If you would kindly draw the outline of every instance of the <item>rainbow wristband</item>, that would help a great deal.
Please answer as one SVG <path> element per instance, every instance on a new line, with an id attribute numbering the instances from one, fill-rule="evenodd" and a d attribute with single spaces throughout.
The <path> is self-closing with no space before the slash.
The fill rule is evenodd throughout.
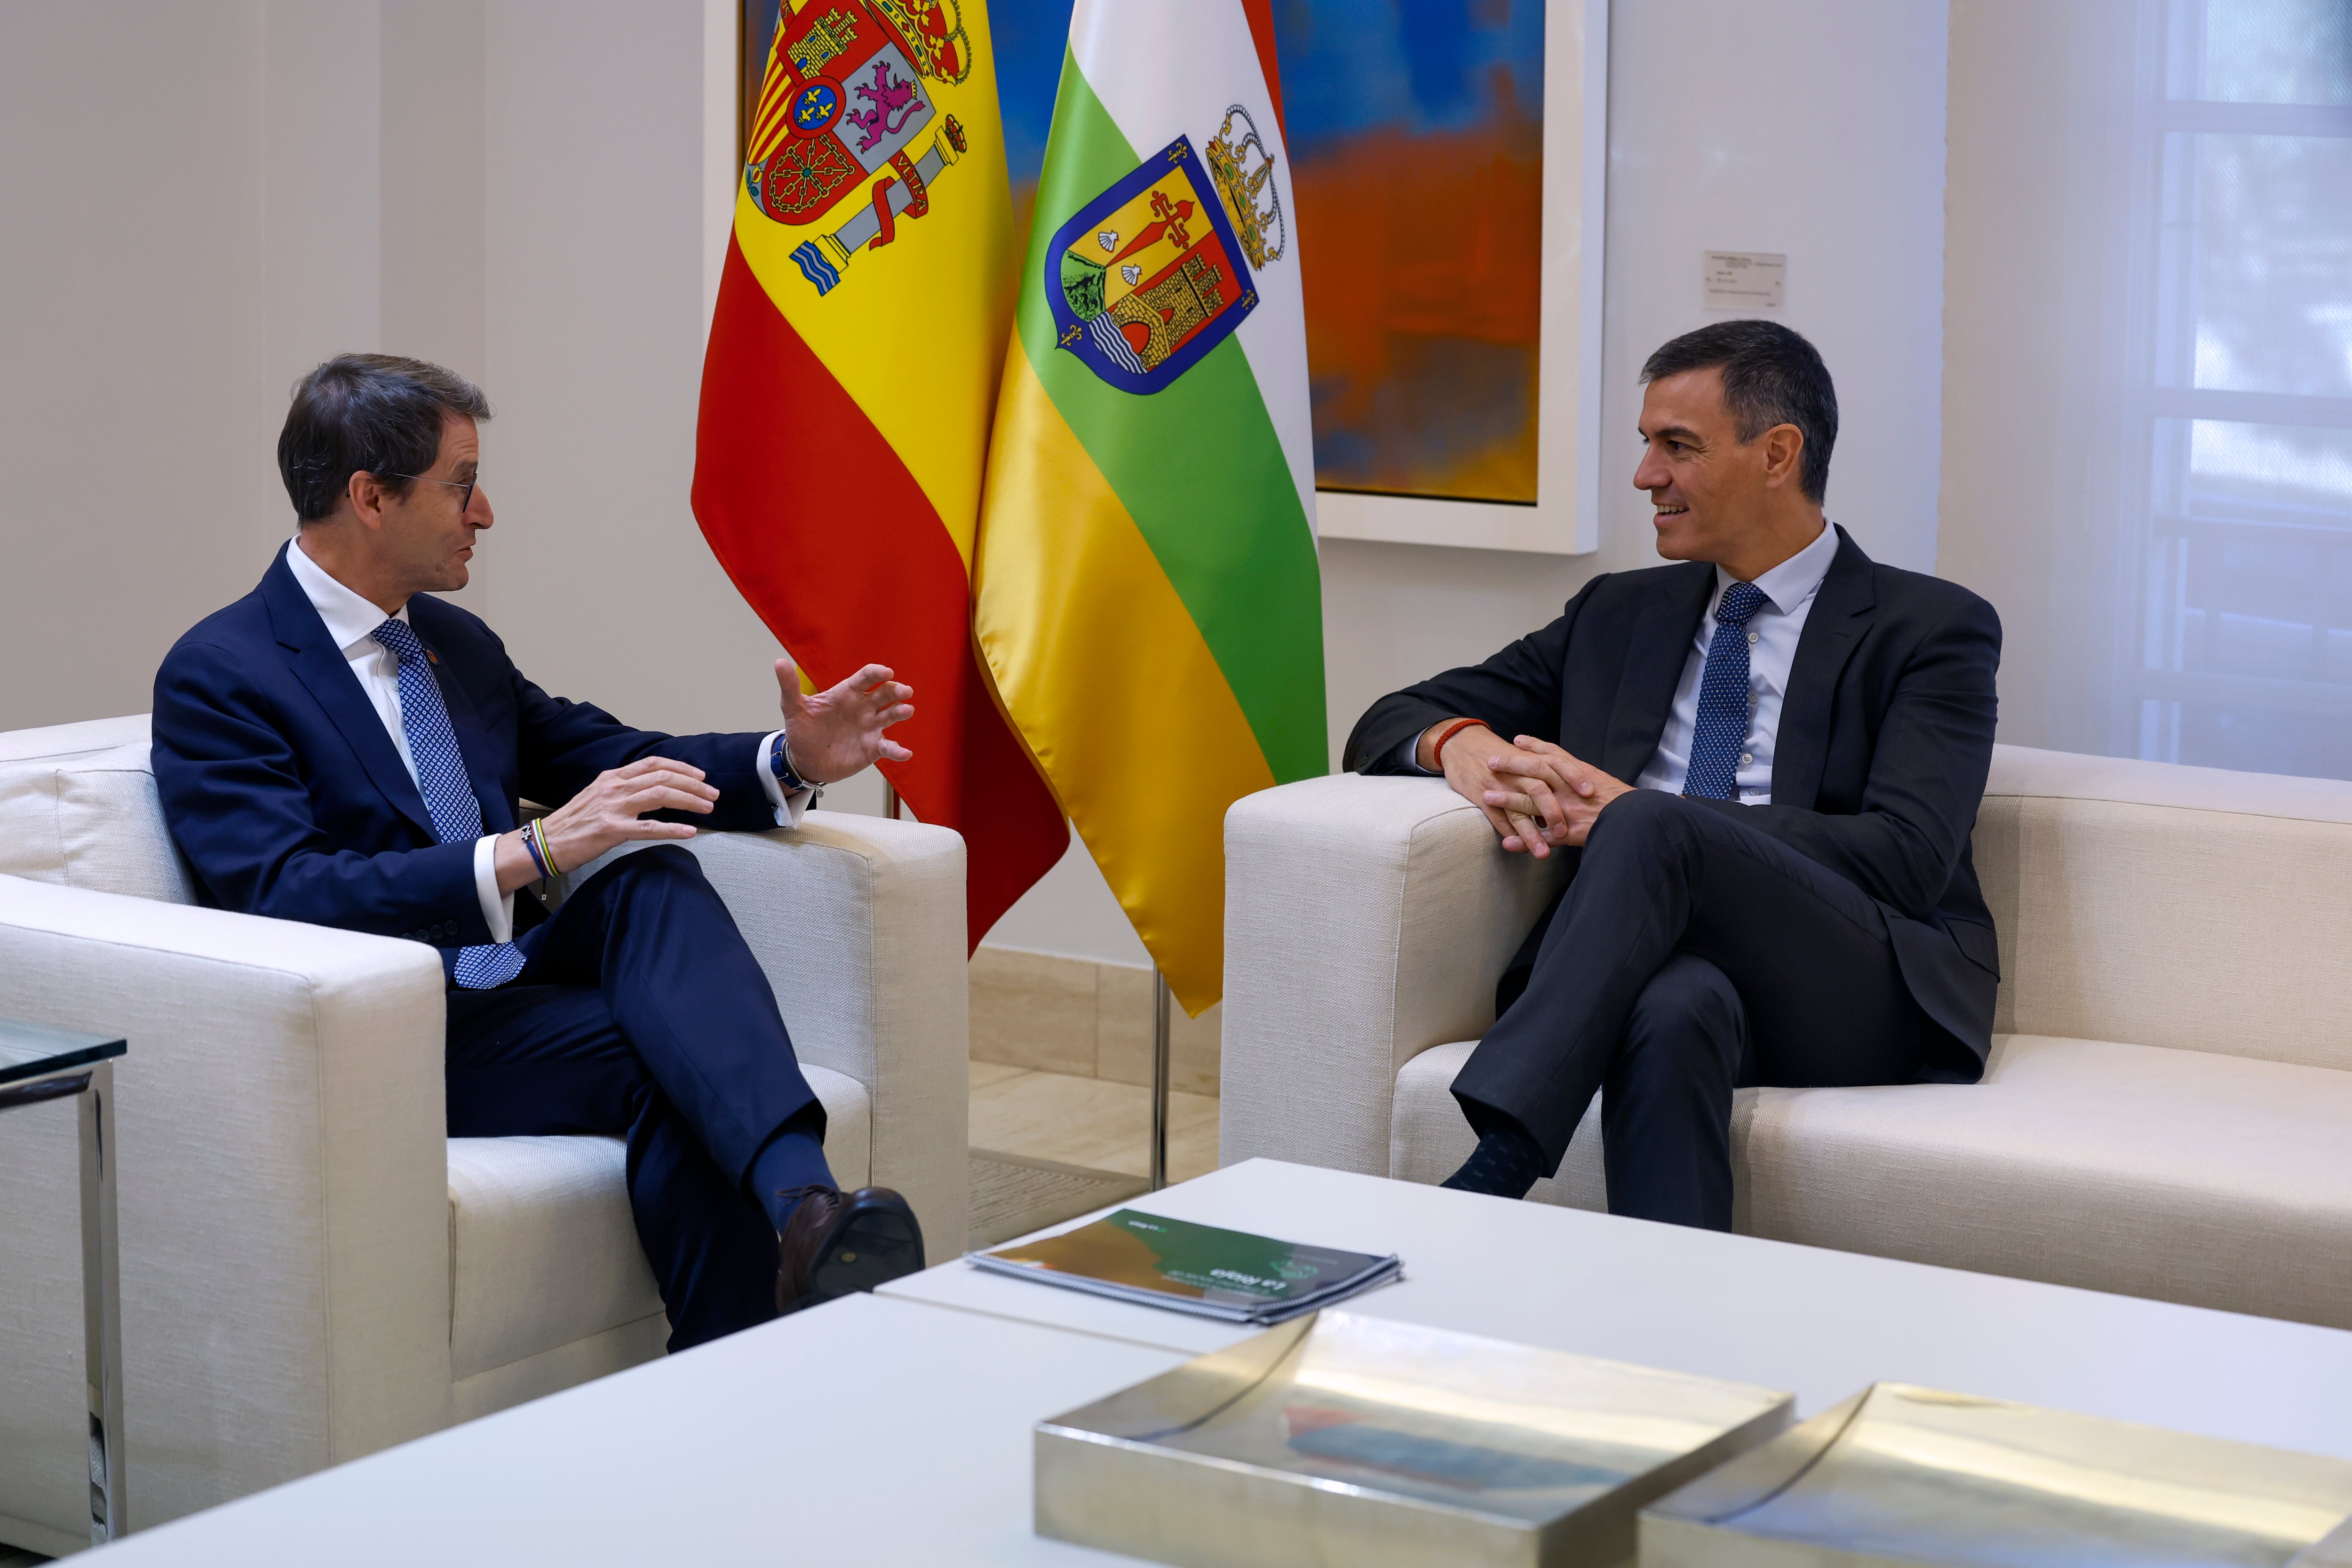
<path id="1" fill-rule="evenodd" d="M 524 845 L 540 871 L 541 879 L 551 879 L 556 874 L 552 863 L 551 852 L 546 843 L 541 820 L 534 818 L 524 825 L 521 835 Z"/>

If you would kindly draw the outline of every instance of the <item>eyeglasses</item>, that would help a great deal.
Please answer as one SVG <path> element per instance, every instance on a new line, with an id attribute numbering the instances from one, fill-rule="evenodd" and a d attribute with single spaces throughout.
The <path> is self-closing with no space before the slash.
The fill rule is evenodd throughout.
<path id="1" fill-rule="evenodd" d="M 460 510 L 461 518 L 469 510 L 471 498 L 478 482 L 478 474 L 472 479 L 466 481 L 440 480 L 425 476 L 387 473 L 378 477 L 408 479 L 462 489 Z"/>

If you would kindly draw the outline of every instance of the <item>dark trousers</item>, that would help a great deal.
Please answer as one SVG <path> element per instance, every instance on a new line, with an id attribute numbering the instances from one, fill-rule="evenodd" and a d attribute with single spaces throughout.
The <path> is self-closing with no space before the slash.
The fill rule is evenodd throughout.
<path id="1" fill-rule="evenodd" d="M 771 988 L 730 915 L 690 854 L 672 845 L 625 855 L 572 893 L 551 920 L 522 939 L 530 962 L 512 983 L 491 991 L 449 993 L 446 1065 L 448 1129 L 451 1135 L 602 1134 L 625 1137 L 627 1184 L 637 1231 L 669 1317 L 673 1352 L 774 1317 L 778 1241 L 766 1211 L 748 1194 L 745 1179 L 759 1152 L 788 1121 L 822 1134 L 823 1110 L 799 1068 Z"/>
<path id="2" fill-rule="evenodd" d="M 1934 1030 L 1905 985 L 1882 908 L 1853 884 L 1728 813 L 1662 792 L 1640 789 L 1612 801 L 1596 820 L 1569 888 L 1542 933 L 1523 993 L 1509 1005 L 1458 1075 L 1452 1089 L 1476 1131 L 1513 1122 L 1542 1149 L 1547 1170 L 1555 1170 L 1594 1092 L 1601 1090 L 1604 1163 L 1612 1213 L 1727 1231 L 1733 1203 L 1728 1125 L 1736 1086 L 1833 1086 L 1904 1082 L 1916 1078 Z"/>

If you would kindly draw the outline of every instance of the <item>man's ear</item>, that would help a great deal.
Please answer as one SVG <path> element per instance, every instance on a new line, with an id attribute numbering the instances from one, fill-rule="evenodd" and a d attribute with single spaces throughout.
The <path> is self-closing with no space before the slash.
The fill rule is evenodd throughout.
<path id="1" fill-rule="evenodd" d="M 1795 481 L 1801 471 L 1804 438 L 1800 428 L 1791 424 L 1780 424 L 1768 430 L 1761 438 L 1764 445 L 1764 472 L 1767 488 L 1777 488 Z"/>
<path id="2" fill-rule="evenodd" d="M 347 481 L 346 500 L 358 521 L 371 531 L 378 530 L 383 524 L 384 508 L 390 498 L 387 489 L 372 474 L 364 470 L 354 471 Z"/>

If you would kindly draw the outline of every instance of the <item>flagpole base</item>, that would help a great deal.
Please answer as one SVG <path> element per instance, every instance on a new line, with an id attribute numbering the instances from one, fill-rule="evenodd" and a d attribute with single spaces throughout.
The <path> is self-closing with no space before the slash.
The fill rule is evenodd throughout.
<path id="1" fill-rule="evenodd" d="M 1167 1162 L 1171 1080 L 1171 994 L 1166 979 L 1155 965 L 1153 971 L 1154 1016 L 1154 1040 L 1151 1112 L 1152 1122 L 1149 1173 L 1150 1189 L 1156 1192 L 1168 1185 Z"/>

